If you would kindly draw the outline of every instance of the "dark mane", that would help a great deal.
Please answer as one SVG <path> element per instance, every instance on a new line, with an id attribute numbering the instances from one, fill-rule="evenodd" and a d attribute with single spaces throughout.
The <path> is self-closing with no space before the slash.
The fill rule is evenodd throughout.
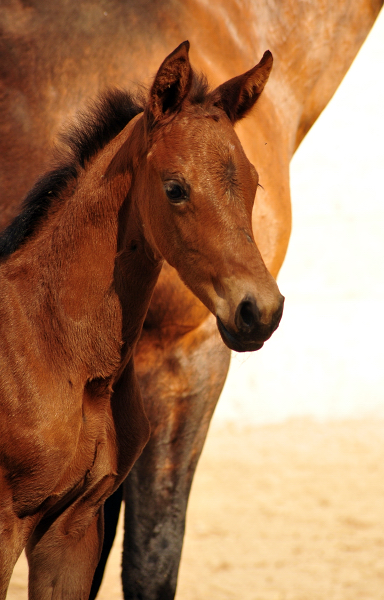
<path id="1" fill-rule="evenodd" d="M 66 152 L 60 154 L 57 167 L 40 178 L 24 199 L 22 211 L 4 231 L 0 236 L 0 258 L 6 257 L 16 251 L 35 231 L 39 223 L 52 204 L 54 199 L 58 199 L 69 183 L 78 176 L 79 170 L 115 137 L 121 132 L 131 119 L 144 110 L 141 102 L 126 91 L 115 89 L 105 93 L 90 107 L 86 113 L 80 114 L 76 122 L 71 125 L 65 133 L 61 134 L 60 140 L 66 148 Z"/>
<path id="2" fill-rule="evenodd" d="M 35 231 L 44 216 L 52 205 L 54 200 L 59 200 L 62 193 L 71 181 L 77 178 L 80 169 L 122 131 L 129 121 L 144 110 L 143 96 L 135 97 L 123 90 L 115 89 L 106 92 L 84 112 L 80 113 L 76 119 L 68 129 L 60 135 L 59 140 L 65 146 L 65 151 L 58 152 L 57 167 L 40 178 L 24 199 L 21 212 L 5 230 L 0 234 L 0 259 L 8 256 L 17 250 Z M 205 75 L 194 73 L 191 88 L 188 95 L 189 102 L 195 105 L 203 105 L 209 102 L 209 87 Z"/>

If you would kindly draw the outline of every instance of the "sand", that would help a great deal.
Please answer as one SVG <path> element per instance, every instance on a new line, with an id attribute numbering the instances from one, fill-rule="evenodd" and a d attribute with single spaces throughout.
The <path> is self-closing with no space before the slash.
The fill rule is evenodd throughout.
<path id="1" fill-rule="evenodd" d="M 265 426 L 249 429 L 215 428 L 210 432 L 194 483 L 188 513 L 188 521 L 177 595 L 178 600 L 384 600 L 384 420 L 373 420 L 318 423 L 308 420 L 293 420 L 282 424 Z M 100 600 L 122 600 L 119 577 L 122 526 L 108 565 L 108 571 L 99 596 Z M 16 567 L 7 600 L 26 600 L 26 564 L 23 556 Z"/>

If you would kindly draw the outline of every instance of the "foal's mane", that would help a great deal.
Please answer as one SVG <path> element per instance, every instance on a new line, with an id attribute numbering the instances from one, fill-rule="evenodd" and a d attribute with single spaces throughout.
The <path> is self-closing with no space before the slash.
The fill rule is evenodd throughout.
<path id="1" fill-rule="evenodd" d="M 56 150 L 56 167 L 41 177 L 27 195 L 23 202 L 21 211 L 0 235 L 0 259 L 7 257 L 17 250 L 36 230 L 39 224 L 55 201 L 60 201 L 63 192 L 71 181 L 75 180 L 81 171 L 90 160 L 124 129 L 127 124 L 138 114 L 144 111 L 145 98 L 143 93 L 134 96 L 129 92 L 119 89 L 112 89 L 104 93 L 94 104 L 90 105 L 87 111 L 79 114 L 77 119 L 59 138 L 66 150 Z M 209 89 L 205 76 L 194 74 L 188 98 L 191 104 L 204 104 L 208 98 Z"/>
<path id="2" fill-rule="evenodd" d="M 142 102 L 126 91 L 116 89 L 105 92 L 85 113 L 79 113 L 79 117 L 59 138 L 65 148 L 60 150 L 56 149 L 55 153 L 57 166 L 39 179 L 24 199 L 21 212 L 3 232 L 0 236 L 0 258 L 6 257 L 16 251 L 23 243 L 29 237 L 34 233 L 38 225 L 55 200 L 60 200 L 61 195 L 71 181 L 77 178 L 81 169 L 85 167 L 86 163 L 90 160 L 123 130 L 130 120 L 143 111 Z"/>

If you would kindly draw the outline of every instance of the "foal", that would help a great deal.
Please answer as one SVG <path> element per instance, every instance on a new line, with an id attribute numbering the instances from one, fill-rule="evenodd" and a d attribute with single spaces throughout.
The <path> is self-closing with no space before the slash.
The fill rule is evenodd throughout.
<path id="1" fill-rule="evenodd" d="M 269 51 L 256 67 L 209 93 L 204 82 L 193 74 L 188 57 L 189 44 L 185 41 L 161 64 L 146 102 L 140 107 L 126 93 L 109 94 L 84 128 L 68 136 L 73 155 L 65 164 L 41 179 L 27 198 L 24 210 L 0 239 L 0 487 L 0 600 L 4 600 L 14 564 L 25 546 L 29 561 L 29 600 L 85 600 L 88 596 L 102 541 L 102 507 L 105 500 L 124 479 L 148 439 L 149 429 L 133 367 L 133 353 L 164 258 L 175 267 L 183 280 L 216 317 L 220 333 L 227 346 L 240 351 L 259 349 L 277 327 L 282 313 L 283 298 L 263 262 L 252 236 L 251 215 L 259 175 L 246 158 L 232 125 L 252 108 L 264 87 L 273 64 Z"/>

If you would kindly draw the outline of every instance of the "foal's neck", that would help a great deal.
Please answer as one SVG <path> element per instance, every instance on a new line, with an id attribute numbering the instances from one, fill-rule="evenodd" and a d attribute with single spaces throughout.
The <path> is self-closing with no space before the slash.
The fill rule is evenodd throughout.
<path id="1" fill-rule="evenodd" d="M 67 285 L 61 284 L 63 302 L 68 314 L 93 316 L 98 328 L 103 324 L 105 337 L 119 335 L 122 345 L 122 358 L 124 362 L 132 355 L 134 347 L 139 338 L 154 287 L 161 269 L 162 262 L 154 254 L 144 235 L 140 215 L 136 201 L 130 193 L 135 157 L 129 155 L 129 150 L 124 152 L 126 169 L 113 169 L 114 162 L 119 152 L 130 136 L 140 137 L 141 132 L 139 115 L 125 129 L 93 162 L 79 182 L 73 200 L 68 206 L 69 211 L 72 203 L 79 226 L 74 247 L 73 259 L 68 262 Z M 131 152 L 136 152 L 134 143 Z"/>
<path id="2" fill-rule="evenodd" d="M 68 197 L 55 208 L 38 235 L 19 255 L 32 275 L 31 293 L 40 295 L 44 291 L 35 316 L 39 329 L 44 327 L 44 313 L 52 315 L 62 338 L 62 347 L 76 348 L 76 360 L 86 364 L 89 378 L 109 377 L 112 371 L 118 372 L 131 356 L 140 334 L 151 296 L 161 268 L 161 263 L 155 257 L 144 237 L 139 213 L 130 193 L 131 174 L 129 168 L 125 171 L 110 169 L 111 163 L 135 126 L 133 121 L 84 169 L 71 189 L 67 190 Z M 128 163 L 133 163 L 133 159 L 127 155 Z"/>

